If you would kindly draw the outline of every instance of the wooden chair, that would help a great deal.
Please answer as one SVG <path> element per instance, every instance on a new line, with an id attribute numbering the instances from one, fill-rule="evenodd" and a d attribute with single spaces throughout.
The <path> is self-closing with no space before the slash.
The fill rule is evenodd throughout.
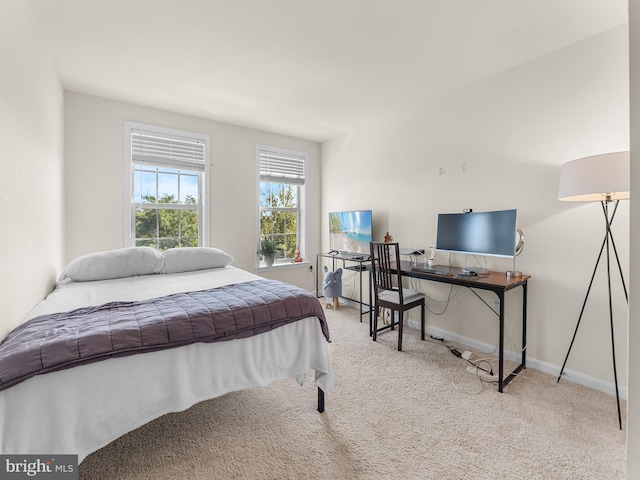
<path id="1" fill-rule="evenodd" d="M 394 312 L 398 312 L 398 351 L 402 350 L 403 319 L 404 312 L 418 306 L 421 306 L 421 340 L 425 339 L 425 294 L 417 291 L 402 287 L 400 264 L 399 244 L 386 242 L 370 242 L 371 268 L 374 291 L 374 316 L 372 337 L 373 341 L 377 341 L 378 325 L 378 319 L 381 308 L 387 308 L 392 310 L 391 326 L 382 328 L 394 329 L 395 323 L 395 317 Z"/>

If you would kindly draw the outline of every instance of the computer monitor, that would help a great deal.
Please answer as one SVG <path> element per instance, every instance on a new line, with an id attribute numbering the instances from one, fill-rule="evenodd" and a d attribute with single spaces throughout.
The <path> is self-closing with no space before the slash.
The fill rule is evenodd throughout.
<path id="1" fill-rule="evenodd" d="M 515 257 L 517 226 L 517 209 L 499 211 L 439 214 L 437 232 L 436 249 L 441 251 L 511 258 Z"/>

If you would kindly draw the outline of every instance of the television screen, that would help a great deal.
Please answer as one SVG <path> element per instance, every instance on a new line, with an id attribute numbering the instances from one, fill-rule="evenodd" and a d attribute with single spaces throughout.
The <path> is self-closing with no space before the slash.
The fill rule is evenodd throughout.
<path id="1" fill-rule="evenodd" d="M 335 251 L 343 253 L 357 253 L 370 254 L 370 248 L 369 244 L 372 240 L 372 210 L 362 210 L 358 211 L 329 212 L 330 246 L 331 251 Z"/>
<path id="2" fill-rule="evenodd" d="M 446 214 L 438 214 L 436 249 L 444 251 L 504 257 L 515 257 L 516 237 L 517 226 L 516 221 L 516 209 L 499 211 Z"/>

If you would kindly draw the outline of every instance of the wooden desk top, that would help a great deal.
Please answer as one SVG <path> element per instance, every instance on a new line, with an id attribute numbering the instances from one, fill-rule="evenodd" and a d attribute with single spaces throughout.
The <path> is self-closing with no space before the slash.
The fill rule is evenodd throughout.
<path id="1" fill-rule="evenodd" d="M 523 284 L 532 276 L 524 275 L 517 277 L 511 276 L 507 276 L 505 272 L 491 271 L 487 274 L 478 275 L 474 277 L 464 278 L 457 277 L 454 275 L 464 273 L 460 267 L 452 267 L 441 265 L 437 265 L 431 268 L 448 273 L 445 275 L 413 270 L 411 270 L 412 261 L 401 261 L 401 266 L 402 274 L 411 277 L 456 284 L 492 290 L 498 289 L 506 291 Z"/>

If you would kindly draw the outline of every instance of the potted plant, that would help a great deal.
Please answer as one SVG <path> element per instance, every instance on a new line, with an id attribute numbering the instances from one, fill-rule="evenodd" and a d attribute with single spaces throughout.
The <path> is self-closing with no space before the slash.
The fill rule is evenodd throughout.
<path id="1" fill-rule="evenodd" d="M 278 243 L 271 237 L 266 236 L 261 239 L 260 246 L 258 253 L 263 257 L 265 265 L 268 266 L 272 266 L 274 262 L 277 255 L 279 254 L 280 250 Z"/>

